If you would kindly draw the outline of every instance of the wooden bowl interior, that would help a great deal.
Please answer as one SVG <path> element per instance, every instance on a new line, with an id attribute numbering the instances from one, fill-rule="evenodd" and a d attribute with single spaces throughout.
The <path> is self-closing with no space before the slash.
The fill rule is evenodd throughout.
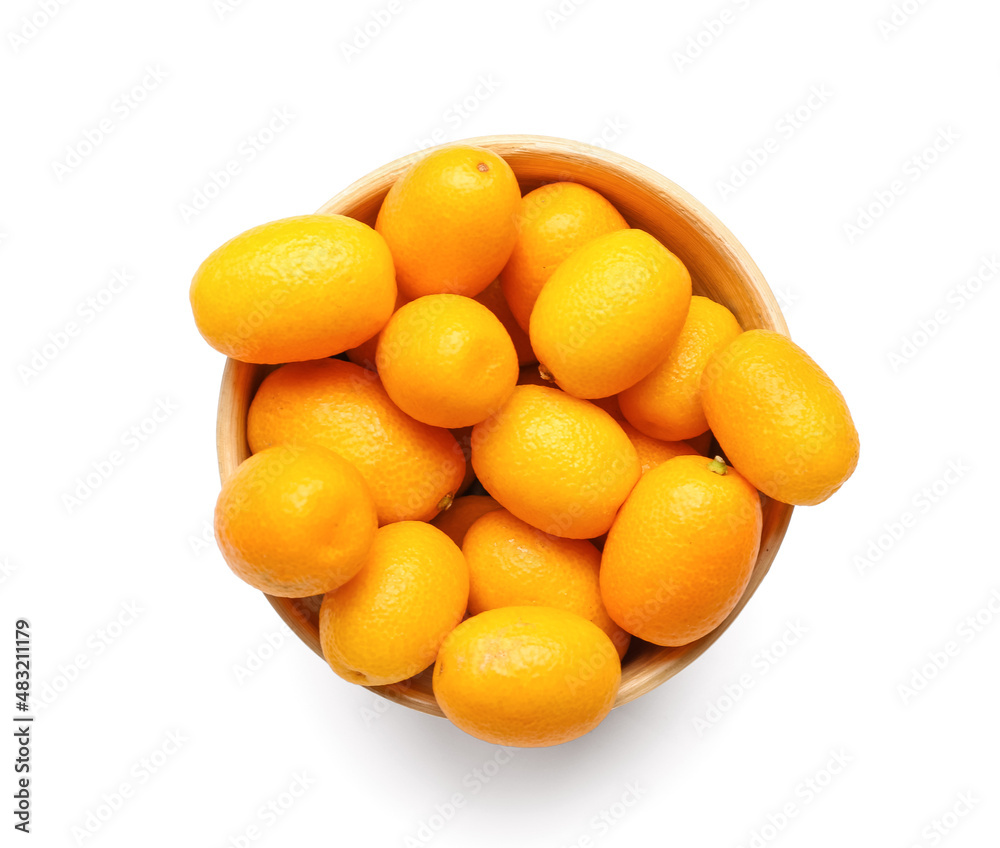
<path id="1" fill-rule="evenodd" d="M 694 291 L 728 306 L 745 329 L 762 328 L 788 333 L 779 308 L 762 274 L 737 240 L 707 208 L 663 176 L 631 160 L 602 149 L 566 140 L 534 136 L 489 136 L 468 142 L 494 150 L 512 166 L 524 192 L 549 182 L 575 181 L 593 188 L 614 204 L 631 225 L 651 233 L 683 260 L 692 275 Z M 748 586 L 739 604 L 718 628 L 700 640 L 680 648 L 661 648 L 635 639 L 623 663 L 622 685 L 615 706 L 627 703 L 671 678 L 704 652 L 736 618 L 763 579 L 785 534 L 793 507 L 764 498 L 761 550 Z M 217 435 L 220 476 L 224 482 L 250 454 L 246 436 L 247 411 L 259 384 L 272 368 L 228 360 L 220 392 Z M 319 213 L 348 215 L 373 225 L 384 196 L 399 175 L 425 152 L 394 161 L 356 182 L 324 205 Z M 322 658 L 318 632 L 318 611 L 321 598 L 291 599 L 266 596 L 279 615 L 304 642 Z M 430 670 L 402 683 L 370 688 L 385 698 L 430 714 L 442 715 L 432 693 Z"/>

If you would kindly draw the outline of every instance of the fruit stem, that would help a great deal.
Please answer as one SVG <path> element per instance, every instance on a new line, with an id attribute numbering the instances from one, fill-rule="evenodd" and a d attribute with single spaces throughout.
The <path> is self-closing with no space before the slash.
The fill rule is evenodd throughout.
<path id="1" fill-rule="evenodd" d="M 449 509 L 454 501 L 454 495 L 451 493 L 447 493 L 449 494 L 444 495 L 437 505 L 437 509 L 440 511 L 444 511 Z"/>
<path id="2" fill-rule="evenodd" d="M 720 456 L 716 456 L 708 465 L 709 470 L 721 476 L 725 476 L 727 472 L 727 466 L 724 459 Z"/>
<path id="3" fill-rule="evenodd" d="M 554 382 L 555 380 L 554 376 L 545 365 L 539 364 L 538 368 L 538 372 L 542 380 L 546 382 Z"/>

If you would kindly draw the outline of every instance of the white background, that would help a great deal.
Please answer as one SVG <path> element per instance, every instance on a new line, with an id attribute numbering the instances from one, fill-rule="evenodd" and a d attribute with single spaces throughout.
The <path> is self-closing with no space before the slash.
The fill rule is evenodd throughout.
<path id="1" fill-rule="evenodd" d="M 996 278 L 967 282 L 998 250 L 998 6 L 988 0 L 908 1 L 890 26 L 891 2 L 774 0 L 467 4 L 452 0 L 328 3 L 311 0 L 185 0 L 157 5 L 110 0 L 54 3 L 9 0 L 0 14 L 3 134 L 0 179 L 4 444 L 0 611 L 7 639 L 0 716 L 13 715 L 13 620 L 31 619 L 38 718 L 33 728 L 33 833 L 21 841 L 48 846 L 302 845 L 571 846 L 984 846 L 1000 832 L 998 649 L 1000 645 L 1000 588 L 996 552 Z M 313 210 L 351 181 L 422 144 L 511 131 L 602 141 L 670 177 L 709 205 L 747 246 L 781 300 L 793 335 L 843 388 L 862 436 L 862 463 L 839 495 L 819 507 L 798 509 L 773 569 L 741 617 L 701 660 L 656 691 L 615 712 L 591 735 L 563 747 L 506 754 L 435 719 L 385 702 L 340 680 L 283 628 L 263 597 L 234 579 L 205 533 L 217 493 L 213 420 L 223 359 L 197 336 L 186 297 L 191 273 L 215 246 L 256 223 Z M 3 829 L 10 834 L 14 746 L 3 732 Z M 183 211 L 231 160 L 239 170 L 197 215 Z M 78 505 L 65 500 L 115 450 L 121 461 Z M 377 13 L 390 23 L 347 59 L 344 48 Z M 881 196 L 893 201 L 870 226 L 858 213 Z M 751 171 L 769 147 L 766 160 L 733 191 L 733 168 Z M 297 797 L 283 794 L 298 775 L 308 787 Z M 122 270 L 130 285 L 107 285 Z"/>

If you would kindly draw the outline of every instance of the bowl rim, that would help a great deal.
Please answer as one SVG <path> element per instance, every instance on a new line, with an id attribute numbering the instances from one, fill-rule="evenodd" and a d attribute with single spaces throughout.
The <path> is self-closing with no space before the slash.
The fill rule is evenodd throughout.
<path id="1" fill-rule="evenodd" d="M 458 145 L 472 145 L 486 148 L 503 157 L 531 154 L 553 156 L 614 172 L 618 176 L 640 184 L 706 240 L 742 280 L 752 283 L 756 297 L 763 301 L 767 312 L 761 315 L 770 328 L 787 336 L 789 332 L 779 306 L 763 274 L 740 242 L 711 210 L 683 188 L 652 168 L 606 148 L 558 137 L 528 134 L 501 134 L 460 139 L 401 156 L 354 181 L 321 206 L 315 214 L 338 214 L 386 191 L 403 170 L 437 150 Z M 679 648 L 654 648 L 655 657 L 623 681 L 614 705 L 615 709 L 660 686 L 688 666 L 718 640 L 746 606 L 768 572 L 788 528 L 794 507 L 771 500 L 764 511 L 763 541 L 749 581 L 737 605 L 719 626 L 702 638 Z M 245 442 L 246 419 L 239 421 L 232 406 L 229 388 L 253 382 L 258 366 L 228 358 L 223 373 L 217 416 L 217 445 L 220 477 L 224 483 L 239 463 L 237 447 L 230 444 L 234 431 Z M 302 599 L 281 598 L 262 593 L 280 617 L 299 638 L 326 662 Z M 408 680 L 392 685 L 364 687 L 386 699 L 431 715 L 444 716 L 436 701 L 411 692 Z M 669 661 L 656 660 L 669 654 Z"/>

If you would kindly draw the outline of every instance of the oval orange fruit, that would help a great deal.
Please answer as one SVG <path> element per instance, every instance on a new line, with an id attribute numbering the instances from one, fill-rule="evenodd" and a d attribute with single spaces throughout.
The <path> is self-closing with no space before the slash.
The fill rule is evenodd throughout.
<path id="1" fill-rule="evenodd" d="M 453 496 L 462 482 L 467 464 L 461 450 L 450 431 L 425 425 L 408 416 L 392 402 L 375 373 L 341 360 L 330 359 L 284 365 L 266 377 L 250 405 L 246 432 L 251 450 L 255 453 L 276 444 L 318 444 L 336 452 L 355 465 L 368 484 L 382 524 L 409 519 L 429 520 L 436 515 L 445 496 Z"/>
<path id="2" fill-rule="evenodd" d="M 226 563 L 242 580 L 270 595 L 296 598 L 318 595 L 338 587 L 357 574 L 370 548 L 378 525 L 374 502 L 360 473 L 342 457 L 320 446 L 284 446 L 267 449 L 246 459 L 223 486 L 215 510 L 215 536 Z"/>
<path id="3" fill-rule="evenodd" d="M 681 455 L 647 472 L 636 486 L 613 524 L 604 548 L 600 576 L 602 596 L 612 618 L 632 635 L 661 646 L 681 646 L 696 640 L 718 627 L 735 607 L 749 582 L 761 540 L 762 512 L 758 492 L 738 473 L 720 461 Z"/>
<path id="4" fill-rule="evenodd" d="M 434 668 L 433 687 L 436 700 L 447 717 L 462 730 L 489 743 L 521 747 L 545 747 L 573 740 L 595 728 L 611 710 L 620 684 L 621 666 L 613 643 L 596 625 L 573 613 L 545 607 L 525 606 L 491 610 L 465 620 L 444 639 Z"/>
<path id="5" fill-rule="evenodd" d="M 502 158 L 485 149 L 457 144 L 429 153 L 412 166 L 392 186 L 379 211 L 376 228 L 389 245 L 394 260 L 399 288 L 410 299 L 430 294 L 449 293 L 475 297 L 497 277 L 510 255 L 516 239 L 515 213 L 520 202 L 520 191 L 515 174 Z"/>
<path id="6" fill-rule="evenodd" d="M 396 287 L 392 255 L 382 237 L 370 227 L 351 218 L 334 215 L 308 215 L 276 221 L 250 229 L 218 248 L 200 266 L 191 283 L 190 301 L 198 329 L 211 346 L 227 355 L 245 362 L 272 364 L 315 359 L 338 354 L 361 343 L 379 331 L 392 313 Z"/>
<path id="7" fill-rule="evenodd" d="M 519 372 L 516 352 L 509 335 L 499 320 L 488 308 L 472 299 L 458 295 L 438 294 L 421 297 L 402 306 L 392 317 L 380 333 L 376 357 L 378 372 L 389 395 L 402 410 L 417 420 L 438 427 L 459 428 L 476 424 L 497 410 L 513 391 Z"/>
<path id="8" fill-rule="evenodd" d="M 852 474 L 859 460 L 859 437 L 843 395 L 830 378 L 798 345 L 777 332 L 751 329 L 713 356 L 703 375 L 702 391 L 704 408 L 710 426 L 727 457 L 753 485 L 772 498 L 788 504 L 813 505 L 828 499 Z"/>
<path id="9" fill-rule="evenodd" d="M 441 530 L 423 522 L 404 521 L 379 528 L 367 559 L 355 577 L 324 597 L 319 616 L 320 643 L 330 668 L 346 680 L 368 686 L 389 684 L 412 677 L 432 664 L 446 635 L 463 619 L 468 597 L 468 571 L 461 550 Z"/>
<path id="10" fill-rule="evenodd" d="M 682 262 L 647 232 L 628 228 L 595 238 L 570 255 L 554 272 L 541 291 L 531 314 L 529 335 L 533 349 L 544 366 L 563 390 L 581 398 L 603 398 L 620 392 L 647 376 L 666 356 L 676 340 L 688 312 L 691 295 L 691 278 Z"/>
<path id="11" fill-rule="evenodd" d="M 642 472 L 636 451 L 618 423 L 607 413 L 592 404 L 553 388 L 524 385 L 516 387 L 509 400 L 495 415 L 474 427 L 472 439 L 472 462 L 478 478 L 491 495 L 517 517 L 551 535 L 579 539 L 595 538 L 609 529 L 617 511 Z"/>

